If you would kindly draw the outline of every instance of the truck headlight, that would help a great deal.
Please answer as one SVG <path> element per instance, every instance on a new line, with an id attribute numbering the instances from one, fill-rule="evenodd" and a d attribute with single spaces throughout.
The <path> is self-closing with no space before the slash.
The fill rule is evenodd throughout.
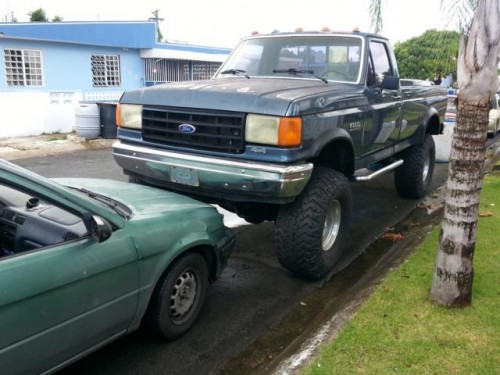
<path id="1" fill-rule="evenodd" d="M 142 129 L 142 105 L 126 104 L 118 104 L 116 111 L 116 125 L 127 128 Z"/>
<path id="2" fill-rule="evenodd" d="M 302 119 L 299 117 L 283 117 L 249 114 L 246 120 L 246 127 L 245 140 L 250 143 L 254 143 L 274 145 L 284 147 L 290 147 L 299 146 L 301 142 L 302 124 Z"/>

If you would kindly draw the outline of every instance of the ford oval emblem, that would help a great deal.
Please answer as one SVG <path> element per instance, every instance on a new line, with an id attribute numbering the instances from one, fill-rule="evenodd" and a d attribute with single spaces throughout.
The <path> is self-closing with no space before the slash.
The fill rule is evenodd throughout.
<path id="1" fill-rule="evenodd" d="M 183 123 L 185 124 L 181 124 L 178 126 L 178 130 L 182 133 L 187 134 L 191 134 L 195 132 L 196 130 L 195 126 L 188 124 Z"/>

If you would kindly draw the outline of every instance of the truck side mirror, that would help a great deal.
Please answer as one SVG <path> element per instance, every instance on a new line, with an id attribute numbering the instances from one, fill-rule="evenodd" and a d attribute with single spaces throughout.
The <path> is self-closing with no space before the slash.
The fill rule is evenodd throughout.
<path id="1" fill-rule="evenodd" d="M 393 90 L 397 90 L 399 89 L 400 81 L 399 77 L 391 76 L 384 76 L 383 81 L 382 79 L 381 87 L 382 89 Z"/>

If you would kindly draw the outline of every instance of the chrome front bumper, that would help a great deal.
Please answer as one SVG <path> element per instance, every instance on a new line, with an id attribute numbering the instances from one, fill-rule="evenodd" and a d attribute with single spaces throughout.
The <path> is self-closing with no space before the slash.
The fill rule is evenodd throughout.
<path id="1" fill-rule="evenodd" d="M 313 164 L 307 163 L 290 166 L 282 166 L 274 164 L 264 163 L 246 162 L 174 152 L 128 144 L 118 141 L 113 146 L 113 155 L 118 164 L 129 174 L 150 183 L 181 191 L 188 191 L 196 194 L 241 201 L 286 202 L 299 195 L 307 183 L 312 173 Z"/>

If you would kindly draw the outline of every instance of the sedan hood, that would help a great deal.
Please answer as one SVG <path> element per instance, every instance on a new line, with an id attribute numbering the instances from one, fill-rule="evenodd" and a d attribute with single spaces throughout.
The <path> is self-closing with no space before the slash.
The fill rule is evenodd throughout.
<path id="1" fill-rule="evenodd" d="M 86 189 L 91 191 L 114 199 L 126 205 L 131 208 L 134 214 L 145 215 L 157 214 L 161 212 L 172 212 L 182 210 L 204 209 L 209 208 L 215 211 L 217 210 L 206 204 L 178 194 L 146 186 L 113 180 L 80 178 L 56 178 L 54 180 L 66 186 L 77 189 Z"/>
<path id="2" fill-rule="evenodd" d="M 315 104 L 315 99 L 319 99 L 323 103 L 329 103 L 333 97 L 339 99 L 349 96 L 361 89 L 356 85 L 330 82 L 326 83 L 319 79 L 269 78 L 245 78 L 235 77 L 198 81 L 169 83 L 125 92 L 119 102 L 124 103 L 141 104 L 145 105 L 193 108 L 212 110 L 228 110 L 247 113 L 256 113 L 281 116 L 288 115 L 298 115 L 297 111 L 303 110 Z M 295 102 L 300 105 L 296 108 L 291 108 L 291 104 Z"/>

